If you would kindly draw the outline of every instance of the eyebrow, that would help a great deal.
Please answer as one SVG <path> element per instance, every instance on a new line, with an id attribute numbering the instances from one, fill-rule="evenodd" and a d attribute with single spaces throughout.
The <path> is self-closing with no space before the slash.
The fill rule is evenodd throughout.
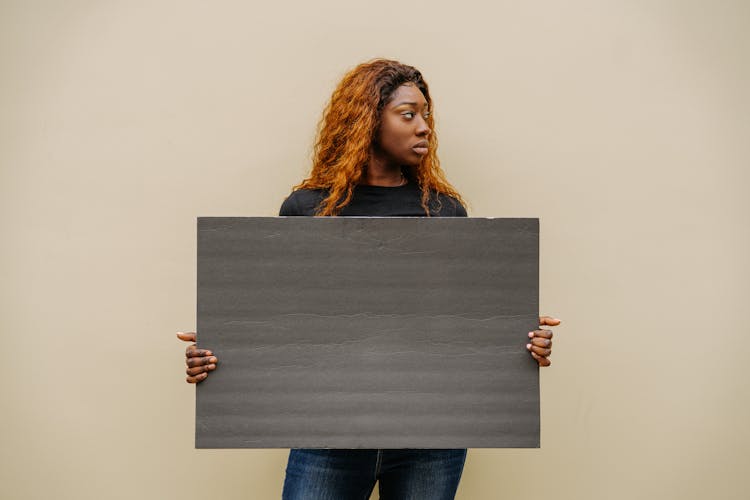
<path id="1" fill-rule="evenodd" d="M 397 104 L 393 107 L 397 107 L 406 104 L 410 105 L 417 106 L 418 103 L 414 102 L 409 102 L 405 101 Z M 429 107 L 429 103 L 426 103 L 425 101 L 424 106 L 426 106 L 428 109 Z"/>

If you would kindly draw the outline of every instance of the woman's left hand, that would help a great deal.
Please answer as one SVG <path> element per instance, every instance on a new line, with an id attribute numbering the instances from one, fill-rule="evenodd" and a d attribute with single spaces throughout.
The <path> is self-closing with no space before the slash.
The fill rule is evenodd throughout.
<path id="1" fill-rule="evenodd" d="M 552 363 L 548 358 L 551 354 L 553 332 L 550 330 L 539 329 L 528 333 L 528 337 L 532 340 L 526 346 L 530 353 L 537 361 L 540 366 L 544 367 L 548 366 Z M 539 319 L 540 326 L 554 326 L 559 325 L 561 320 L 547 316 L 541 316 Z"/>

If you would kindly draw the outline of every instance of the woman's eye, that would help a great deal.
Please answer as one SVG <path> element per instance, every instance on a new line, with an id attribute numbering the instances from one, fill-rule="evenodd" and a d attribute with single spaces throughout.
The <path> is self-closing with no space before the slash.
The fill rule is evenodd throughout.
<path id="1" fill-rule="evenodd" d="M 416 115 L 416 113 L 414 112 L 406 112 L 402 114 L 405 117 L 409 119 L 413 119 Z M 427 113 L 422 117 L 426 120 L 429 118 L 430 114 L 431 113 Z"/>

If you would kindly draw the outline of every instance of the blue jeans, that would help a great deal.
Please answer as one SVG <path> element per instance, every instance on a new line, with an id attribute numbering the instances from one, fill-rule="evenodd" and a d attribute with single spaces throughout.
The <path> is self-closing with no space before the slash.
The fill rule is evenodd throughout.
<path id="1" fill-rule="evenodd" d="M 283 500 L 368 500 L 376 481 L 379 481 L 380 500 L 453 500 L 462 474 L 467 449 L 290 449 L 282 497 Z"/>

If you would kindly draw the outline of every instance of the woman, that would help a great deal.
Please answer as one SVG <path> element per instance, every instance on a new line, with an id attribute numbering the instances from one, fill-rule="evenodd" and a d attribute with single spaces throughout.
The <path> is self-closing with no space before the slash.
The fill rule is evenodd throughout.
<path id="1" fill-rule="evenodd" d="M 377 59 L 360 65 L 346 74 L 334 92 L 320 122 L 314 152 L 312 172 L 282 204 L 279 216 L 436 216 L 463 217 L 467 215 L 462 198 L 446 180 L 436 155 L 437 139 L 433 131 L 432 102 L 427 85 L 418 69 L 391 60 Z M 320 450 L 291 449 L 283 492 L 283 499 L 366 499 L 379 479 L 380 499 L 451 499 L 455 496 L 466 456 L 466 449 Z M 186 351 L 188 383 L 199 383 L 216 367 L 217 359 L 211 351 L 192 345 Z M 550 365 L 552 331 L 540 329 L 530 333 L 527 348 L 541 367 Z M 540 325 L 559 325 L 559 320 L 541 316 Z M 177 333 L 180 339 L 194 343 L 195 333 Z"/>

